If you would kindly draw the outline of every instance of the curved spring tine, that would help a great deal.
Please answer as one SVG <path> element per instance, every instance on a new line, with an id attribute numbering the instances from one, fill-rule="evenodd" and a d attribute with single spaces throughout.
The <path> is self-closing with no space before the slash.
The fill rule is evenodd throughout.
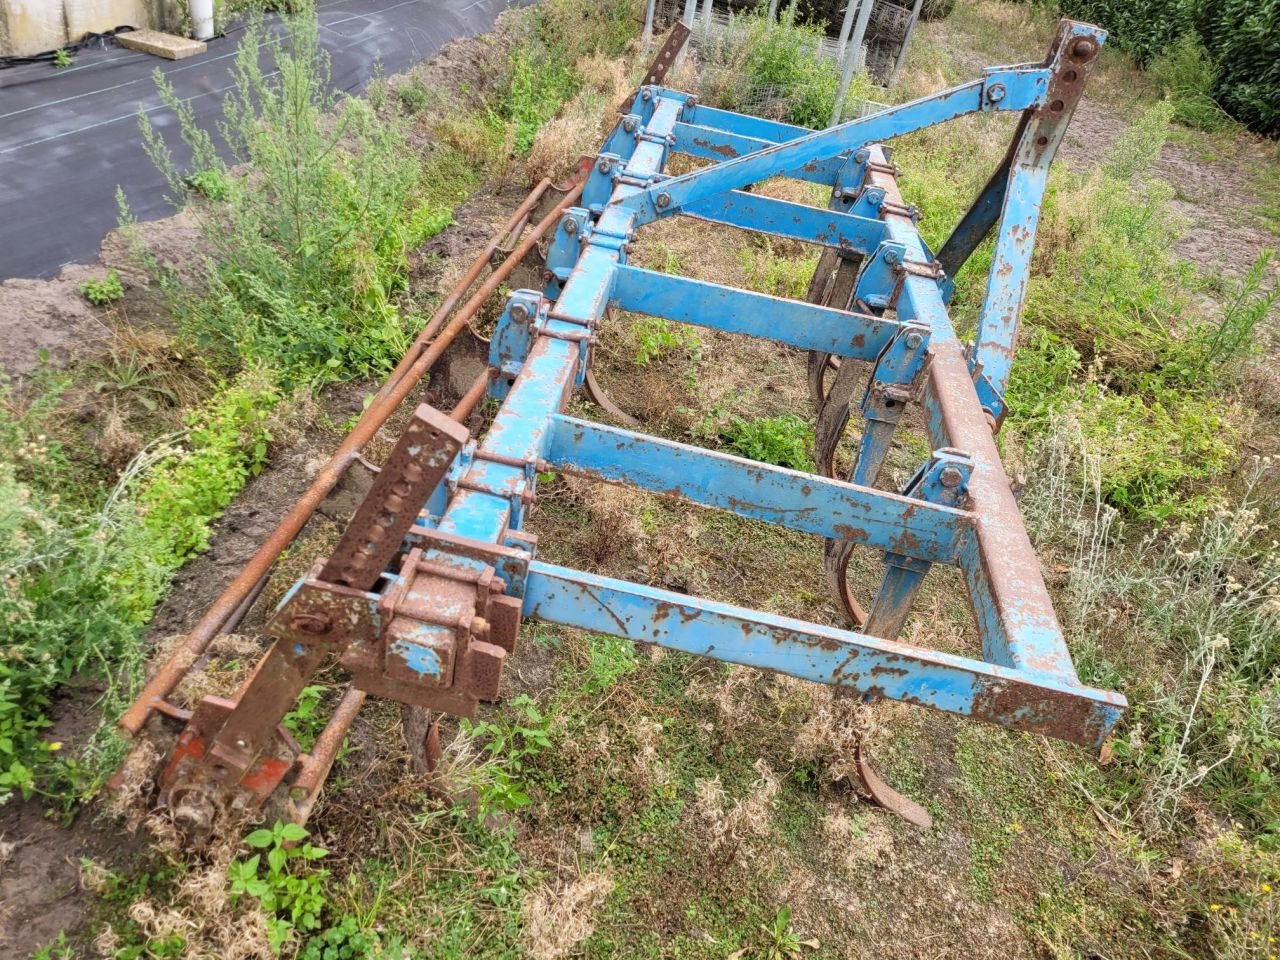
<path id="1" fill-rule="evenodd" d="M 826 539 L 824 549 L 824 566 L 829 590 L 841 605 L 854 628 L 861 629 L 866 622 L 867 613 L 854 595 L 847 576 L 849 562 L 855 545 L 849 540 Z"/>
<path id="2" fill-rule="evenodd" d="M 855 749 L 855 764 L 859 778 L 870 797 L 876 804 L 914 825 L 926 829 L 932 827 L 932 817 L 925 808 L 889 787 L 869 763 L 863 743 L 859 742 Z"/>
<path id="3" fill-rule="evenodd" d="M 815 351 L 808 353 L 807 375 L 811 399 L 814 405 L 815 411 L 821 411 L 826 395 L 826 380 L 828 371 L 839 370 L 842 360 L 829 354 Z"/>
<path id="4" fill-rule="evenodd" d="M 827 305 L 833 280 L 837 267 L 837 254 L 834 249 L 826 248 L 822 253 L 815 268 L 807 289 L 805 298 L 807 302 L 818 305 Z M 808 378 L 811 398 L 816 412 L 821 409 L 824 395 L 824 374 L 831 355 L 812 351 L 808 355 Z"/>
<path id="5" fill-rule="evenodd" d="M 595 355 L 593 350 L 589 357 L 589 363 L 585 378 L 585 389 L 591 400 L 615 419 L 629 427 L 640 427 L 640 421 L 618 407 L 595 377 L 590 363 L 594 360 Z M 616 318 L 613 307 L 606 307 L 605 322 L 611 325 L 616 324 Z"/>
<path id="6" fill-rule="evenodd" d="M 591 400 L 615 419 L 631 427 L 640 427 L 640 421 L 622 410 L 614 403 L 602 386 L 598 383 L 592 371 L 588 369 L 585 379 L 586 390 Z"/>
<path id="7" fill-rule="evenodd" d="M 813 304 L 845 310 L 850 310 L 862 259 L 858 257 L 843 257 L 829 247 L 821 257 L 809 285 L 805 300 Z M 808 379 L 811 399 L 816 412 L 821 412 L 826 396 L 826 370 L 838 369 L 841 364 L 839 360 L 826 353 L 812 351 L 808 358 Z"/>
<path id="8" fill-rule="evenodd" d="M 819 409 L 815 429 L 815 457 L 818 473 L 835 480 L 835 453 L 849 419 L 851 402 L 856 386 L 861 382 L 861 369 L 854 362 L 841 363 Z"/>

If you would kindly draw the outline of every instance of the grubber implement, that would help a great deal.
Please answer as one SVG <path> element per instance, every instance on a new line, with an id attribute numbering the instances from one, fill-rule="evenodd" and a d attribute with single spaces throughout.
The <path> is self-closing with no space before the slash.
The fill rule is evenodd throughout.
<path id="1" fill-rule="evenodd" d="M 597 156 L 562 191 L 543 181 L 480 255 L 304 495 L 120 720 L 129 735 L 147 735 L 175 721 L 182 729 L 154 782 L 154 803 L 187 830 L 208 830 L 230 813 L 255 811 L 272 797 L 298 822 L 308 817 L 341 742 L 368 694 L 399 700 L 427 717 L 473 715 L 480 701 L 495 701 L 523 619 L 528 617 L 828 684 L 868 702 L 886 697 L 1097 748 L 1126 708 L 1124 696 L 1080 683 L 993 441 L 1000 427 L 1046 176 L 1105 36 L 1094 26 L 1063 20 L 1044 62 L 988 69 L 968 83 L 819 132 L 714 108 L 661 84 L 687 33 L 678 26 Z M 851 629 L 816 624 L 543 562 L 526 527 L 539 475 L 550 471 L 622 484 L 823 537 L 825 578 Z M 798 472 L 564 414 L 573 390 L 583 388 L 627 422 L 590 375 L 596 335 L 616 309 L 768 340 L 807 353 L 809 386 L 816 409 L 816 473 Z M 233 699 L 206 698 L 186 711 L 170 698 L 219 633 L 235 628 L 260 593 L 273 563 L 345 473 L 365 463 L 360 451 L 438 361 L 431 385 L 462 381 L 450 414 L 419 404 L 331 554 L 289 590 L 265 625 L 273 644 Z M 805 302 L 654 272 L 628 262 L 631 241 L 644 226 L 678 215 L 812 244 L 823 250 Z M 903 201 L 885 140 L 971 114 L 1008 111 L 1020 117 L 1005 159 L 937 252 L 917 232 L 918 210 Z M 981 643 L 968 657 L 898 640 L 924 580 L 935 564 L 960 569 Z M 303 753 L 280 723 L 309 680 L 336 660 L 351 684 L 314 748 Z M 995 244 L 974 340 L 963 344 L 947 315 L 955 275 L 991 233 Z M 894 434 L 910 405 L 919 403 L 931 453 L 899 491 L 876 489 Z M 826 209 L 776 199 L 753 187 L 782 176 L 830 186 Z M 858 548 L 883 556 L 880 584 L 865 603 L 848 582 L 849 559 Z M 924 810 L 894 793 L 859 755 L 857 765 L 873 798 L 916 823 L 928 823 Z M 469 319 L 504 284 L 513 288 L 488 345 L 469 331 Z M 857 418 L 863 426 L 848 477 L 836 475 L 836 445 Z M 474 438 L 464 424 L 485 396 L 497 405 L 487 430 Z M 416 748 L 429 759 L 440 754 L 436 725 L 427 722 Z M 681 176 L 663 173 L 673 153 L 705 161 Z"/>

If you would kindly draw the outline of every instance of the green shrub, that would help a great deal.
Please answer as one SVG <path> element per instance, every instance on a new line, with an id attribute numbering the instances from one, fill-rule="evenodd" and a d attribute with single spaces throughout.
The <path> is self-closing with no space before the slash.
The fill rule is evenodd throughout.
<path id="1" fill-rule="evenodd" d="M 26 796 L 35 792 L 65 800 L 94 790 L 119 757 L 120 746 L 109 729 L 99 729 L 80 758 L 70 757 L 44 739 L 59 688 L 74 677 L 103 684 L 102 711 L 112 719 L 134 695 L 142 670 L 141 634 L 175 569 L 207 544 L 211 522 L 266 459 L 266 417 L 279 394 L 261 375 L 246 375 L 191 417 L 190 428 L 181 446 L 144 449 L 101 504 L 72 501 L 66 459 L 44 424 L 58 416 L 56 388 L 19 414 L 6 393 L 0 393 L 0 632 L 4 645 L 0 665 L 0 802 L 15 792 Z"/>
<path id="2" fill-rule="evenodd" d="M 1190 31 L 1174 42 L 1152 61 L 1149 68 L 1150 79 L 1173 104 L 1173 119 L 1189 126 L 1209 131 L 1221 129 L 1229 118 L 1213 99 L 1212 94 L 1220 72 L 1195 33 Z"/>
<path id="3" fill-rule="evenodd" d="M 731 417 L 728 425 L 721 430 L 721 437 L 735 453 L 750 459 L 808 472 L 815 470 L 809 451 L 813 443 L 812 425 L 794 413 L 776 417 L 764 417 L 747 420 L 737 416 Z"/>
<path id="4" fill-rule="evenodd" d="M 508 88 L 492 114 L 496 121 L 509 125 L 512 129 L 516 153 L 523 156 L 528 154 L 541 127 L 558 113 L 565 103 L 576 94 L 581 85 L 581 78 L 573 69 L 571 64 L 545 61 L 541 59 L 535 64 L 533 54 L 519 50 L 511 59 L 511 76 Z"/>
<path id="5" fill-rule="evenodd" d="M 1222 320 L 1214 324 L 1197 318 L 1189 293 L 1200 283 L 1189 265 L 1174 262 L 1168 252 L 1175 229 L 1167 212 L 1168 188 L 1145 179 L 1162 146 L 1173 105 L 1161 102 L 1119 138 L 1095 174 L 1058 173 L 1046 198 L 1041 236 L 1024 315 L 1027 326 L 1015 360 L 1007 400 L 1010 419 L 1032 438 L 1051 428 L 1056 415 L 1071 409 L 1098 460 L 1099 487 L 1106 502 L 1133 517 L 1149 520 L 1193 516 L 1214 502 L 1213 482 L 1234 464 L 1238 437 L 1229 420 L 1230 405 L 1213 391 L 1233 375 L 1252 342 L 1251 332 L 1274 305 L 1274 294 L 1262 288 L 1263 266 L 1250 273 Z"/>
<path id="6" fill-rule="evenodd" d="M 123 296 L 124 290 L 117 271 L 113 269 L 108 271 L 105 277 L 86 280 L 80 286 L 80 291 L 94 305 L 102 306 L 119 299 Z"/>
<path id="7" fill-rule="evenodd" d="M 145 527 L 158 554 L 175 568 L 207 547 L 212 523 L 240 490 L 249 476 L 259 473 L 267 458 L 267 448 L 271 436 L 265 424 L 280 394 L 268 378 L 248 373 L 188 418 L 190 430 L 183 446 L 159 462 L 143 481 L 136 496 Z"/>
<path id="8" fill-rule="evenodd" d="M 208 275 L 193 289 L 170 279 L 168 285 L 184 333 L 213 365 L 229 371 L 257 361 L 278 370 L 282 384 L 326 382 L 388 371 L 410 342 L 395 299 L 407 282 L 407 254 L 415 243 L 447 223 L 448 212 L 423 207 L 417 152 L 408 146 L 403 120 L 378 117 L 365 100 L 334 97 L 329 91 L 329 61 L 318 41 L 314 10 L 307 6 L 287 19 L 284 37 L 270 35 L 260 17 L 251 20 L 235 60 L 232 89 L 225 95 L 223 131 L 237 161 L 252 166 L 252 176 L 232 174 L 167 80 L 156 74 L 161 98 L 177 117 L 181 136 L 192 152 L 199 184 L 214 185 L 225 202 L 199 212 L 203 233 L 211 248 Z M 166 175 L 176 200 L 182 200 L 189 183 L 145 115 L 141 119 L 144 143 L 153 161 Z"/>
<path id="9" fill-rule="evenodd" d="M 631 337 L 635 344 L 635 363 L 644 366 L 670 355 L 681 354 L 694 363 L 701 358 L 701 342 L 696 333 L 688 326 L 657 317 L 641 317 L 636 319 L 631 328 Z"/>
<path id="10" fill-rule="evenodd" d="M 819 55 L 816 48 L 823 31 L 817 26 L 797 23 L 794 6 L 788 6 L 773 25 L 760 13 L 734 18 L 725 32 L 702 51 L 706 64 L 701 72 L 699 93 L 706 102 L 720 107 L 775 118 L 808 127 L 825 128 L 830 121 L 840 81 L 839 67 L 832 59 Z M 856 75 L 846 98 L 846 106 L 867 98 L 870 87 L 865 74 Z"/>
<path id="11" fill-rule="evenodd" d="M 1206 511 L 1200 518 L 1154 531 L 1130 553 L 1107 556 L 1106 538 L 1096 527 L 1107 511 L 1086 499 L 1071 526 L 1078 536 L 1077 557 L 1094 557 L 1093 562 L 1073 564 L 1070 586 L 1072 620 L 1094 650 L 1105 650 L 1118 663 L 1092 658 L 1081 662 L 1083 681 L 1094 683 L 1128 677 L 1126 692 L 1133 705 L 1124 733 L 1112 743 L 1115 761 L 1104 776 L 1112 796 L 1151 828 L 1162 831 L 1176 828 L 1185 813 L 1183 798 L 1197 790 L 1225 817 L 1263 837 L 1273 849 L 1280 841 L 1280 685 L 1280 574 L 1274 542 L 1260 518 L 1260 481 L 1272 464 L 1258 459 L 1245 475 L 1242 493 L 1232 504 Z"/>

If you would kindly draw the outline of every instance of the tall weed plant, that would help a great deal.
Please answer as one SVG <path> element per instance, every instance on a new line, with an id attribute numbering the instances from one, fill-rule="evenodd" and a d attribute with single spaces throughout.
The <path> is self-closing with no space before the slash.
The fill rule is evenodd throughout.
<path id="1" fill-rule="evenodd" d="M 1185 820 L 1188 802 L 1208 803 L 1270 847 L 1280 847 L 1280 553 L 1260 515 L 1261 483 L 1273 466 L 1269 459 L 1255 459 L 1238 496 L 1192 520 L 1157 528 L 1124 550 L 1116 529 L 1116 511 L 1104 504 L 1101 485 L 1087 481 L 1073 486 L 1063 478 L 1090 475 L 1090 444 L 1074 415 L 1057 417 L 1054 430 L 1036 446 L 1034 480 L 1025 505 L 1041 544 L 1064 544 L 1071 554 L 1064 610 L 1084 681 L 1123 688 L 1132 703 L 1126 729 L 1113 743 L 1107 785 L 1119 808 L 1158 834 L 1172 830 Z"/>
<path id="2" fill-rule="evenodd" d="M 188 182 L 219 184 L 217 191 L 200 191 L 223 199 L 196 207 L 209 251 L 206 275 L 193 287 L 170 282 L 184 331 L 204 355 L 226 370 L 257 361 L 279 371 L 284 384 L 322 382 L 384 373 L 407 348 L 409 338 L 396 299 L 407 283 L 407 253 L 442 223 L 420 211 L 420 163 L 408 145 L 404 123 L 396 117 L 379 117 L 365 100 L 335 96 L 330 90 L 329 57 L 320 45 L 314 8 L 304 5 L 274 28 L 259 16 L 251 19 L 237 54 L 219 132 L 237 162 L 251 172 L 234 172 L 219 156 L 209 133 L 200 129 L 171 86 L 157 71 L 160 96 L 178 119 L 181 136 L 192 156 L 193 169 L 185 170 L 144 114 L 141 119 L 143 139 L 151 159 L 165 174 L 178 201 L 188 196 Z"/>
<path id="3" fill-rule="evenodd" d="M 49 423 L 60 416 L 59 395 L 64 383 L 53 384 L 19 404 L 6 389 L 0 392 L 0 647 L 0 799 L 38 794 L 67 803 L 94 790 L 121 757 L 121 746 L 108 726 L 99 727 L 78 757 L 49 734 L 64 686 L 73 681 L 95 691 L 101 711 L 110 724 L 136 692 L 144 661 L 142 634 L 175 569 L 207 543 L 211 523 L 264 460 L 270 435 L 265 420 L 279 394 L 270 379 L 250 372 L 217 394 L 191 416 L 188 429 L 143 449 L 122 474 L 115 488 L 99 499 L 63 497 L 68 488 L 68 458 Z"/>

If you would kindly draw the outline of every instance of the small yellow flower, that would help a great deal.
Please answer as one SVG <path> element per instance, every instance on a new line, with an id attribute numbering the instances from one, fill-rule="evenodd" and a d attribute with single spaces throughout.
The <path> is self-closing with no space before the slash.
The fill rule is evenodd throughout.
<path id="1" fill-rule="evenodd" d="M 48 744 L 49 750 L 55 752 L 62 749 L 63 745 L 61 741 L 53 741 Z"/>
<path id="2" fill-rule="evenodd" d="M 1270 884 L 1266 883 L 1261 883 L 1260 888 L 1261 892 L 1266 893 L 1271 893 L 1271 888 Z"/>
<path id="3" fill-rule="evenodd" d="M 1221 904 L 1213 903 L 1209 905 L 1212 912 L 1217 912 L 1221 910 Z"/>

